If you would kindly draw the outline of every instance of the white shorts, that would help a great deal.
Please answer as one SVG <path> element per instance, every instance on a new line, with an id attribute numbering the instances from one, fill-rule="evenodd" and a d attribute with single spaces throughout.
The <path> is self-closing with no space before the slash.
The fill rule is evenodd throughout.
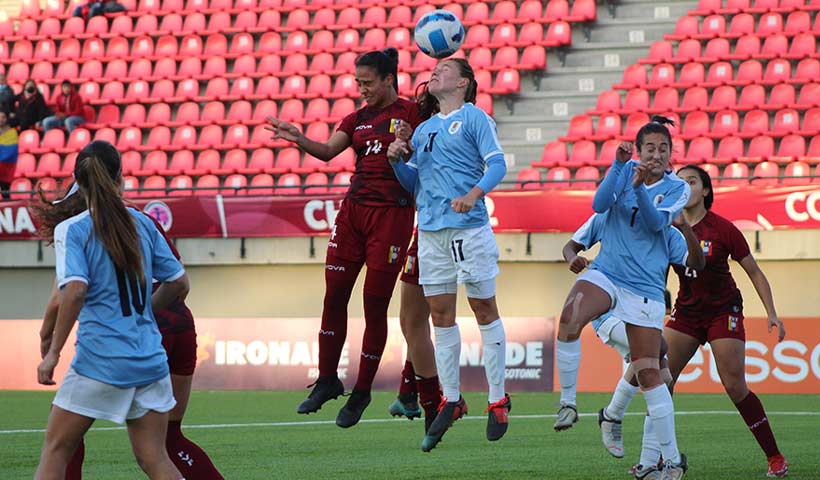
<path id="1" fill-rule="evenodd" d="M 467 284 L 469 296 L 471 291 L 486 298 L 494 296 L 494 281 L 491 289 L 487 289 L 487 281 L 495 279 L 499 272 L 498 264 L 499 254 L 498 248 L 492 228 L 489 223 L 481 227 L 466 229 L 457 229 L 449 228 L 438 231 L 419 231 L 418 243 L 419 283 L 424 286 L 427 296 L 428 286 L 446 286 L 445 291 L 454 290 L 454 284 Z M 481 284 L 483 288 L 471 289 L 470 285 Z M 474 295 L 473 298 L 482 298 Z"/>
<path id="2" fill-rule="evenodd" d="M 614 285 L 602 272 L 595 270 L 588 270 L 579 276 L 578 280 L 585 280 L 603 289 L 610 297 L 613 316 L 628 324 L 657 329 L 662 331 L 666 312 L 664 303 L 638 295 L 624 288 Z"/>
<path id="3" fill-rule="evenodd" d="M 630 350 L 624 323 L 613 315 L 608 318 L 601 324 L 596 332 L 602 342 L 616 350 L 624 359 L 628 364 L 631 360 Z"/>
<path id="4" fill-rule="evenodd" d="M 120 388 L 80 375 L 71 368 L 65 376 L 58 390 L 52 403 L 59 408 L 81 415 L 97 419 L 104 419 L 120 424 L 124 424 L 126 420 L 130 420 L 140 418 L 152 410 L 162 413 L 170 411 L 176 404 L 173 393 L 170 375 L 154 383 L 140 387 Z"/>

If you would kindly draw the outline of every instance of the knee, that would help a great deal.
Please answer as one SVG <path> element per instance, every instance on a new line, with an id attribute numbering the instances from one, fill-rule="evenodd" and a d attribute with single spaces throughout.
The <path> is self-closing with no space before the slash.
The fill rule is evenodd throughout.
<path id="1" fill-rule="evenodd" d="M 140 468 L 147 473 L 156 471 L 159 466 L 162 462 L 164 458 L 162 457 L 167 456 L 164 450 L 154 447 L 156 446 L 145 447 L 133 446 L 133 452 L 136 460 Z"/>
<path id="2" fill-rule="evenodd" d="M 500 317 L 498 311 L 494 298 L 490 299 L 471 299 L 472 309 L 479 324 L 486 325 L 491 323 Z"/>
<path id="3" fill-rule="evenodd" d="M 639 371 L 637 375 L 638 381 L 641 388 L 646 389 L 650 389 L 660 384 L 661 382 L 659 371 L 656 369 L 648 369 L 648 368 Z"/>
<path id="4" fill-rule="evenodd" d="M 578 324 L 572 313 L 572 307 L 568 307 L 563 310 L 559 321 L 558 334 L 558 339 L 563 342 L 574 341 L 578 339 L 580 335 L 581 328 Z"/>
<path id="5" fill-rule="evenodd" d="M 741 378 L 733 378 L 723 379 L 723 385 L 727 394 L 734 403 L 738 403 L 744 399 L 748 394 L 748 389 L 745 381 Z"/>

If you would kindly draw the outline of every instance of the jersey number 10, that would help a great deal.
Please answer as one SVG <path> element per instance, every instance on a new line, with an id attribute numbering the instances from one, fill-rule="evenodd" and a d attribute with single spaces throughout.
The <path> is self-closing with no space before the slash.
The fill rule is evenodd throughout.
<path id="1" fill-rule="evenodd" d="M 142 315 L 144 311 L 146 303 L 146 282 L 144 278 L 140 281 L 133 272 L 129 272 L 127 277 L 121 269 L 116 268 L 116 274 L 122 314 L 125 318 L 132 315 L 131 305 L 138 314 Z M 129 285 L 130 287 L 130 295 L 129 292 Z"/>

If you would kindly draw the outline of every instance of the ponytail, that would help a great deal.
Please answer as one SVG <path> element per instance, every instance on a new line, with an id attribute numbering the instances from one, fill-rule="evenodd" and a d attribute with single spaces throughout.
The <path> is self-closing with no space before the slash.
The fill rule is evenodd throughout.
<path id="1" fill-rule="evenodd" d="M 130 278 L 134 273 L 141 282 L 145 280 L 142 262 L 142 254 L 134 218 L 128 212 L 121 195 L 121 164 L 119 154 L 115 148 L 106 142 L 94 141 L 80 152 L 74 172 L 78 184 L 87 199 L 95 233 L 102 243 L 117 269 L 125 273 Z"/>
<path id="2" fill-rule="evenodd" d="M 80 213 L 87 209 L 85 198 L 81 195 L 77 194 L 67 194 L 63 196 L 61 200 L 53 201 L 48 199 L 41 185 L 37 191 L 37 197 L 30 207 L 38 225 L 37 233 L 42 238 L 46 239 L 49 244 L 53 243 L 54 229 L 59 223 Z M 77 184 L 72 184 L 72 188 Z"/>

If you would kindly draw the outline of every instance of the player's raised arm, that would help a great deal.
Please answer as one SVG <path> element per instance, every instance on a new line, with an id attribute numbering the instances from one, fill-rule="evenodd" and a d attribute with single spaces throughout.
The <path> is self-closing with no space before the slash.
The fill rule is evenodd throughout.
<path id="1" fill-rule="evenodd" d="M 674 227 L 681 233 L 686 241 L 687 249 L 686 265 L 685 266 L 696 270 L 700 270 L 704 268 L 706 263 L 702 248 L 692 228 L 682 214 L 677 217 L 673 223 Z"/>
<path id="2" fill-rule="evenodd" d="M 620 192 L 621 178 L 621 174 L 626 163 L 632 157 L 633 151 L 633 145 L 629 142 L 623 142 L 617 147 L 615 161 L 596 191 L 593 200 L 593 210 L 597 213 L 604 213 L 614 204 L 617 199 Z"/>
<path id="3" fill-rule="evenodd" d="M 292 142 L 309 154 L 319 159 L 327 162 L 331 160 L 351 145 L 351 138 L 345 132 L 339 131 L 334 132 L 330 137 L 326 143 L 318 142 L 307 137 L 295 125 L 270 116 L 267 117 L 269 124 L 263 128 L 272 132 L 272 139 L 283 139 Z"/>

